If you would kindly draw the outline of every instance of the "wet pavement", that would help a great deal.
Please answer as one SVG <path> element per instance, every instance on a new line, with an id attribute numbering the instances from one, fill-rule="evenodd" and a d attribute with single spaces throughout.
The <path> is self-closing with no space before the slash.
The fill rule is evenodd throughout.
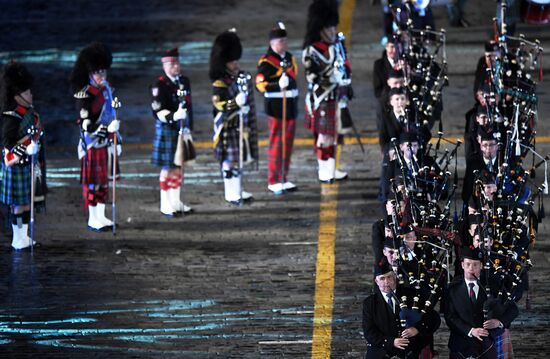
<path id="1" fill-rule="evenodd" d="M 47 125 L 49 194 L 46 213 L 37 214 L 36 236 L 41 245 L 33 254 L 10 252 L 10 237 L 2 230 L 0 256 L 0 357 L 19 358 L 219 358 L 311 358 L 316 270 L 322 188 L 316 180 L 316 162 L 310 145 L 296 145 L 290 177 L 300 190 L 277 197 L 267 192 L 265 146 L 262 151 L 258 170 L 248 170 L 244 187 L 255 195 L 254 203 L 239 208 L 226 204 L 222 196 L 223 184 L 209 148 L 200 148 L 196 163 L 186 168 L 183 198 L 196 212 L 183 218 L 168 219 L 159 214 L 158 172 L 149 162 L 153 126 L 148 107 L 147 86 L 160 70 L 152 61 L 155 50 L 181 41 L 190 59 L 184 69 L 192 79 L 197 125 L 194 137 L 203 143 L 210 140 L 210 89 L 206 74 L 205 50 L 217 32 L 239 23 L 245 44 L 243 67 L 253 70 L 257 56 L 265 46 L 265 38 L 257 36 L 257 28 L 267 26 L 255 14 L 267 5 L 273 17 L 284 15 L 283 2 L 246 2 L 188 2 L 166 6 L 161 2 L 118 2 L 112 5 L 113 12 L 102 24 L 118 36 L 100 35 L 111 41 L 120 61 L 110 73 L 122 102 L 122 131 L 126 142 L 121 160 L 124 177 L 117 188 L 118 234 L 88 232 L 79 183 L 73 103 L 66 87 L 44 85 L 54 83 L 66 84 L 72 51 L 92 39 L 93 31 L 81 32 L 83 25 L 69 19 L 79 12 L 60 1 L 39 2 L 23 1 L 11 24 L 23 22 L 25 11 L 31 11 L 31 22 L 45 34 L 43 44 L 33 36 L 28 46 L 13 39 L 6 43 L 9 54 L 1 53 L 0 58 L 30 50 L 39 51 L 30 64 L 40 83 L 37 89 L 37 105 Z M 376 145 L 367 145 L 364 156 L 357 145 L 345 146 L 341 160 L 351 179 L 339 184 L 337 197 L 334 290 L 331 347 L 331 358 L 361 358 L 367 348 L 361 330 L 361 303 L 372 287 L 371 224 L 379 217 L 377 195 L 380 156 Z M 450 136 L 461 136 L 464 112 L 472 105 L 471 94 L 474 67 L 490 28 L 490 9 L 478 14 L 471 1 L 467 13 L 475 26 L 467 30 L 450 29 L 448 51 L 451 86 L 445 90 L 445 133 Z M 548 223 L 543 222 L 532 257 L 530 309 L 524 299 L 520 302 L 521 312 L 512 329 L 512 338 L 518 358 L 542 358 L 548 342 L 550 277 Z M 351 109 L 362 137 L 375 135 L 373 98 L 370 81 L 372 64 L 382 51 L 378 43 L 379 8 L 360 1 L 356 8 L 351 48 L 357 99 Z M 302 22 L 309 1 L 299 1 L 295 5 L 303 10 L 288 15 L 288 25 L 297 35 L 291 42 L 292 51 L 298 55 L 304 26 Z M 133 29 L 150 5 L 150 13 L 142 32 L 153 31 L 156 21 L 170 21 L 154 35 L 138 37 Z M 445 358 L 448 332 L 443 323 L 435 338 L 436 350 Z M 550 112 L 549 85 L 545 82 L 539 88 L 541 115 Z M 63 38 L 63 22 L 53 28 L 46 26 L 55 12 L 64 11 L 69 37 Z M 550 30 L 520 26 L 528 34 L 550 43 Z M 550 127 L 542 115 L 538 129 L 539 136 L 550 136 Z M 223 11 L 214 27 L 204 26 L 204 18 Z M 265 140 L 267 127 L 259 104 L 260 133 Z M 539 143 L 541 154 L 550 153 L 550 143 Z M 173 10 L 186 14 L 183 22 L 173 16 Z M 96 14 L 102 8 L 96 3 L 87 10 Z M 306 138 L 308 133 L 300 126 L 297 137 Z M 10 28 L 8 19 L 2 15 L 4 29 Z M 243 16 L 251 20 L 247 23 L 235 21 Z M 462 156 L 458 161 L 461 172 L 465 164 Z M 42 61 L 47 49 L 52 57 Z M 482 1 L 487 6 L 494 6 L 494 1 Z M 28 28 L 20 36 L 30 37 Z M 126 20 L 113 26 L 121 16 Z"/>
<path id="2" fill-rule="evenodd" d="M 295 154 L 291 177 L 300 186 L 299 191 L 276 197 L 266 192 L 265 171 L 249 172 L 245 187 L 256 195 L 253 204 L 238 208 L 224 203 L 217 169 L 206 154 L 200 155 L 196 164 L 188 169 L 184 198 L 196 212 L 183 218 L 167 219 L 159 214 L 156 172 L 148 163 L 148 151 L 135 151 L 123 161 L 124 178 L 118 191 L 117 211 L 120 225 L 116 237 L 109 233 L 94 233 L 85 230 L 86 216 L 81 205 L 79 188 L 74 178 L 52 179 L 59 186 L 52 189 L 47 211 L 37 216 L 37 237 L 42 246 L 31 253 L 10 253 L 8 236 L 3 236 L 0 260 L 4 283 L 0 289 L 0 330 L 1 356 L 26 357 L 30 356 L 95 358 L 108 356 L 133 358 L 168 357 L 189 358 L 216 357 L 237 358 L 280 357 L 305 358 L 311 355 L 316 260 L 321 187 L 314 179 L 314 163 L 309 146 L 299 146 Z M 361 331 L 361 303 L 371 288 L 370 224 L 378 217 L 377 190 L 377 172 L 372 161 L 362 161 L 358 145 L 344 150 L 343 160 L 350 172 L 350 179 L 338 185 L 335 256 L 335 279 L 331 353 L 334 358 L 359 358 L 366 348 Z M 533 255 L 531 310 L 523 310 L 513 330 L 514 347 L 528 358 L 537 358 L 545 340 L 549 309 L 548 254 L 547 226 L 545 222 Z M 75 174 L 61 165 L 67 161 L 53 159 L 50 173 Z M 436 347 L 445 354 L 447 329 L 441 328 L 436 337 Z M 375 157 L 376 145 L 367 145 L 368 154 Z"/>

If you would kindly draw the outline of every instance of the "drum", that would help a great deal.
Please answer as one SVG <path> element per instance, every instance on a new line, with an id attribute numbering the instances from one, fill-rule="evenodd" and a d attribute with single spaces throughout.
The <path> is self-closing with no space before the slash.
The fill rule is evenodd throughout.
<path id="1" fill-rule="evenodd" d="M 550 0 L 522 0 L 521 7 L 521 15 L 524 22 L 532 24 L 545 24 L 549 22 L 550 18 Z"/>

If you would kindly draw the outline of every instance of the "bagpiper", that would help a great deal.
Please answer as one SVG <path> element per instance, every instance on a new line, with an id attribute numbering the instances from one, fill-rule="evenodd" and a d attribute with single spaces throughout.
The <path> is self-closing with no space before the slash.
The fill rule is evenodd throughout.
<path id="1" fill-rule="evenodd" d="M 313 133 L 318 164 L 318 177 L 321 182 L 330 182 L 347 178 L 347 173 L 336 169 L 336 151 L 337 145 L 342 143 L 343 137 L 338 130 L 344 127 L 342 121 L 346 118 L 341 115 L 347 113 L 347 105 L 352 96 L 351 83 L 351 67 L 341 37 L 337 35 L 336 28 L 339 18 L 337 0 L 316 0 L 309 6 L 306 36 L 303 46 L 302 61 L 305 68 L 306 77 L 308 84 L 308 92 L 306 96 L 306 128 Z"/>
<path id="2" fill-rule="evenodd" d="M 296 190 L 297 186 L 287 180 L 295 133 L 298 93 L 296 78 L 298 70 L 296 59 L 288 50 L 287 37 L 287 32 L 283 23 L 279 22 L 276 27 L 272 28 L 269 33 L 269 47 L 267 53 L 262 56 L 258 63 L 258 72 L 256 76 L 256 87 L 264 96 L 264 106 L 268 119 L 269 137 L 268 160 L 268 190 L 276 194 Z"/>
<path id="3" fill-rule="evenodd" d="M 2 124 L 2 137 L 3 159 L 1 165 L 0 201 L 11 207 L 13 236 L 11 245 L 13 249 L 20 250 L 31 247 L 34 242 L 32 236 L 32 228 L 29 237 L 29 224 L 31 220 L 31 204 L 34 199 L 32 193 L 32 178 L 40 177 L 40 164 L 38 159 L 43 133 L 40 117 L 33 107 L 33 96 L 31 90 L 33 79 L 25 66 L 19 63 L 12 61 L 5 66 L 2 78 L 1 89 Z M 34 189 L 36 194 L 37 188 L 35 184 Z"/>
<path id="4" fill-rule="evenodd" d="M 109 152 L 113 151 L 112 145 L 114 136 L 118 136 L 120 123 L 116 118 L 116 111 L 113 107 L 113 98 L 111 86 L 107 80 L 107 74 L 112 62 L 112 55 L 107 46 L 101 43 L 96 42 L 89 45 L 80 51 L 72 71 L 70 79 L 79 116 L 80 137 L 78 147 L 78 157 L 81 162 L 80 182 L 83 190 L 84 203 L 89 212 L 88 223 L 88 229 L 95 231 L 104 231 L 113 226 L 113 222 L 105 216 L 105 210 L 108 194 Z M 118 146 L 116 150 L 120 153 L 122 147 Z"/>
<path id="5" fill-rule="evenodd" d="M 243 190 L 242 181 L 242 174 L 243 164 L 253 162 L 258 156 L 257 132 L 252 77 L 249 73 L 240 70 L 239 61 L 242 54 L 242 47 L 239 37 L 234 30 L 228 30 L 217 36 L 211 49 L 209 76 L 212 81 L 213 91 L 214 136 L 213 137 L 215 157 L 220 164 L 220 168 L 224 183 L 225 201 L 238 205 L 253 198 L 252 194 Z"/>
<path id="6" fill-rule="evenodd" d="M 173 216 L 177 214 L 191 212 L 191 208 L 183 203 L 180 199 L 181 187 L 183 183 L 183 164 L 177 166 L 174 161 L 180 131 L 186 142 L 192 140 L 191 133 L 193 126 L 193 117 L 190 82 L 188 77 L 182 75 L 178 47 L 165 51 L 161 59 L 164 72 L 150 88 L 152 100 L 151 106 L 155 122 L 155 136 L 153 144 L 152 164 L 161 168 L 159 180 L 160 184 L 160 212 L 167 216 Z"/>

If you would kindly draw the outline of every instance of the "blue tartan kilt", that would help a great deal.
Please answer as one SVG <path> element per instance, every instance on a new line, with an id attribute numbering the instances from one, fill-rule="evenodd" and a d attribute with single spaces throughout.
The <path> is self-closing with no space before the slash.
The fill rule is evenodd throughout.
<path id="1" fill-rule="evenodd" d="M 161 167 L 175 167 L 174 160 L 178 140 L 179 128 L 177 125 L 172 125 L 163 123 L 157 120 L 155 126 L 155 136 L 153 144 L 153 148 L 151 162 L 153 165 Z"/>
<path id="2" fill-rule="evenodd" d="M 220 140 L 214 150 L 215 157 L 220 163 L 224 161 L 239 162 L 239 127 L 229 127 L 224 129 L 220 135 Z M 246 153 L 244 153 L 244 158 L 246 158 Z"/>
<path id="3" fill-rule="evenodd" d="M 16 164 L 10 167 L 6 166 L 2 161 L 1 170 L 1 176 L 2 180 L 0 186 L 0 201 L 7 205 L 14 205 L 16 206 L 29 205 L 31 201 L 31 164 L 29 163 L 22 165 Z"/>

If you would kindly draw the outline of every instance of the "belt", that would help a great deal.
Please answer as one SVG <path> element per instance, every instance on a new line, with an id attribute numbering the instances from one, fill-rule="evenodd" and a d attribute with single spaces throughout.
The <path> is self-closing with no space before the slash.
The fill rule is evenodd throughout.
<path id="1" fill-rule="evenodd" d="M 282 98 L 283 96 L 283 92 L 281 91 L 279 92 L 265 92 L 264 95 L 265 98 Z M 284 91 L 284 95 L 285 94 L 287 98 L 293 98 L 298 96 L 298 89 L 294 89 L 292 90 L 288 90 Z"/>

